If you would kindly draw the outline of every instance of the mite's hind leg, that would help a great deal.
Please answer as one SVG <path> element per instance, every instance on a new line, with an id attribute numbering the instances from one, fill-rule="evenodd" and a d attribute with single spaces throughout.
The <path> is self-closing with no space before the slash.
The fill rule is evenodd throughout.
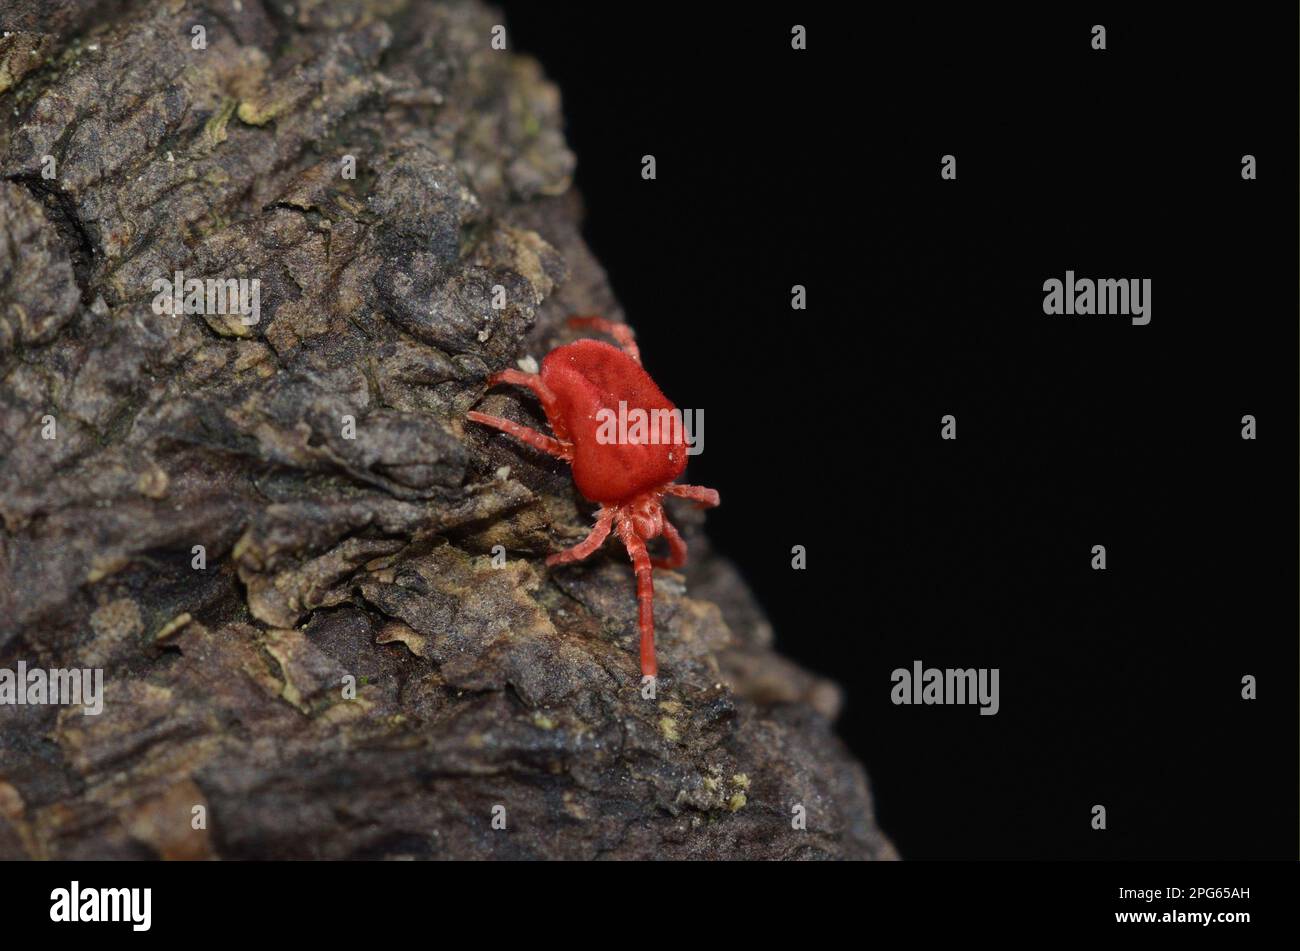
<path id="1" fill-rule="evenodd" d="M 568 321 L 568 326 L 576 328 L 587 328 L 614 338 L 625 352 L 637 363 L 641 363 L 639 351 L 631 330 L 626 324 L 615 323 L 596 316 L 571 316 Z"/>

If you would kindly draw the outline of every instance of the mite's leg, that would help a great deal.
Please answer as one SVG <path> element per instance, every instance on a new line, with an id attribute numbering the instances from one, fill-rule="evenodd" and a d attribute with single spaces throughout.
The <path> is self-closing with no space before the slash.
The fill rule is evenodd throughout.
<path id="1" fill-rule="evenodd" d="M 635 531 L 630 520 L 619 520 L 618 533 L 626 547 L 632 560 L 637 583 L 638 615 L 640 634 L 640 657 L 643 677 L 657 677 L 657 666 L 655 652 L 653 598 L 653 569 L 644 541 Z"/>
<path id="2" fill-rule="evenodd" d="M 635 342 L 631 329 L 625 324 L 614 323 L 603 318 L 592 316 L 574 316 L 569 318 L 568 325 L 575 328 L 588 328 L 600 333 L 613 337 L 624 351 L 637 363 L 641 363 L 638 346 Z"/>
<path id="3" fill-rule="evenodd" d="M 563 424 L 563 417 L 559 410 L 557 397 L 545 384 L 539 375 L 512 369 L 505 369 L 490 376 L 488 381 L 490 386 L 506 383 L 526 387 L 536 395 L 551 426 L 557 437 L 564 442 L 570 441 L 569 434 Z"/>
<path id="4" fill-rule="evenodd" d="M 468 419 L 498 429 L 535 448 L 565 461 L 572 461 L 572 445 L 507 419 L 492 416 L 475 411 L 470 411 L 466 414 Z"/>
<path id="5" fill-rule="evenodd" d="M 670 484 L 663 490 L 665 494 L 688 499 L 696 502 L 701 507 L 717 507 L 720 503 L 720 496 L 716 490 L 700 486 L 677 484 Z"/>
<path id="6" fill-rule="evenodd" d="M 596 522 L 590 534 L 585 540 L 569 549 L 549 556 L 545 564 L 553 566 L 583 560 L 599 549 L 610 533 L 616 509 L 602 507 L 598 513 Z"/>
<path id="7" fill-rule="evenodd" d="M 668 558 L 658 559 L 651 559 L 653 567 L 676 569 L 683 565 L 687 559 L 687 545 L 675 527 L 664 517 L 663 522 L 663 534 L 669 546 L 670 554 Z"/>

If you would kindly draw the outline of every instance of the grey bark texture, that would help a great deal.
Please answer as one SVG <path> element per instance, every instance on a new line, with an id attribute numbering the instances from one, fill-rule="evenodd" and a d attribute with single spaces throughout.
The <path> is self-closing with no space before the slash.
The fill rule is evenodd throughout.
<path id="1" fill-rule="evenodd" d="M 488 374 L 571 339 L 562 322 L 571 312 L 623 317 L 599 265 L 582 241 L 558 94 L 532 59 L 490 47 L 500 14 L 478 3 L 388 0 L 155 2 L 6 0 L 0 42 L 0 668 L 103 668 L 104 712 L 57 705 L 0 705 L 0 858 L 147 858 L 894 858 L 874 819 L 866 777 L 832 733 L 840 692 L 774 653 L 771 631 L 733 567 L 710 553 L 693 509 L 672 509 L 693 547 L 686 573 L 656 572 L 660 683 L 654 702 L 640 696 L 634 587 L 627 556 L 612 544 L 587 564 L 548 571 L 543 557 L 585 537 L 593 508 L 576 495 L 565 467 L 463 418 L 474 405 L 544 426 L 533 401 L 485 384 Z M 259 280 L 260 322 L 247 326 L 238 314 L 156 313 L 154 280 L 186 277 Z"/>

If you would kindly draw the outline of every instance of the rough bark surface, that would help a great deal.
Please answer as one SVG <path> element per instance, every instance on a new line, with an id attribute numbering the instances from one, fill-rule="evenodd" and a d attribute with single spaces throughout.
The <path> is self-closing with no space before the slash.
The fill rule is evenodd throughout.
<path id="1" fill-rule="evenodd" d="M 687 573 L 656 572 L 661 681 L 656 702 L 640 697 L 631 566 L 613 543 L 589 564 L 547 571 L 542 558 L 584 537 L 592 516 L 561 465 L 463 419 L 473 405 L 541 424 L 533 402 L 485 385 L 487 374 L 567 340 L 562 318 L 576 311 L 622 317 L 601 270 L 582 241 L 557 92 L 533 60 L 489 46 L 499 14 L 475 2 L 187 0 L 6 0 L 0 21 L 0 317 L 0 668 L 103 668 L 104 712 L 52 705 L 0 706 L 0 858 L 894 857 L 874 821 L 866 776 L 831 733 L 839 692 L 773 653 L 770 630 L 732 567 L 709 554 L 697 514 L 674 508 L 694 549 Z M 260 280 L 260 322 L 247 327 L 237 315 L 155 313 L 153 280 L 185 276 Z M 791 828 L 794 805 L 806 809 L 807 831 Z M 344 155 L 357 157 L 355 180 L 340 174 Z M 495 806 L 505 807 L 506 830 L 492 828 Z"/>

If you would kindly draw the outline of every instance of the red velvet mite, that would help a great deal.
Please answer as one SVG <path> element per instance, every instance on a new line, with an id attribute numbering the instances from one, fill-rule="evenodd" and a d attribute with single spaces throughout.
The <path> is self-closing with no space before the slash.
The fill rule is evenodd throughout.
<path id="1" fill-rule="evenodd" d="M 538 375 L 507 369 L 490 376 L 489 384 L 511 383 L 529 388 L 538 397 L 553 433 L 553 437 L 506 419 L 471 411 L 467 418 L 496 428 L 537 449 L 570 463 L 576 487 L 585 498 L 600 505 L 593 530 L 581 544 L 547 558 L 548 566 L 584 560 L 599 549 L 612 529 L 623 542 L 632 560 L 637 583 L 642 677 L 656 677 L 653 608 L 653 567 L 676 569 L 686 562 L 687 545 L 663 512 L 662 497 L 671 495 L 693 500 L 705 508 L 720 504 L 717 490 L 673 482 L 685 470 L 688 455 L 679 413 L 641 366 L 639 352 L 628 327 L 594 317 L 570 318 L 569 326 L 586 327 L 613 337 L 621 347 L 586 338 L 557 348 L 545 356 Z M 628 414 L 639 407 L 649 419 L 665 419 L 664 413 L 676 415 L 679 423 L 652 439 L 614 440 L 599 437 L 604 425 L 621 411 Z M 662 534 L 669 545 L 668 559 L 650 559 L 645 542 Z"/>

